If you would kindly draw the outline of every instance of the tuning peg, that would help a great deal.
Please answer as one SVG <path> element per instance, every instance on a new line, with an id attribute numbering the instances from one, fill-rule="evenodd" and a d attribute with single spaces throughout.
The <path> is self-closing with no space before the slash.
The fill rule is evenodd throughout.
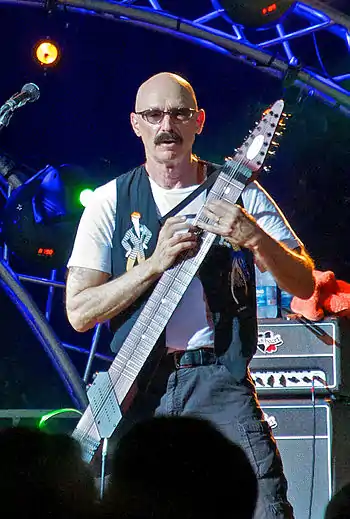
<path id="1" fill-rule="evenodd" d="M 263 166 L 263 170 L 266 172 L 270 172 L 271 168 L 271 166 Z"/>
<path id="2" fill-rule="evenodd" d="M 275 141 L 272 141 L 271 144 L 277 147 L 279 147 L 280 143 Z"/>
<path id="3" fill-rule="evenodd" d="M 275 132 L 275 135 L 280 136 L 284 135 L 283 134 L 283 132 Z"/>
<path id="4" fill-rule="evenodd" d="M 268 154 L 273 155 L 277 154 L 275 153 L 277 152 L 269 150 L 268 153 Z"/>

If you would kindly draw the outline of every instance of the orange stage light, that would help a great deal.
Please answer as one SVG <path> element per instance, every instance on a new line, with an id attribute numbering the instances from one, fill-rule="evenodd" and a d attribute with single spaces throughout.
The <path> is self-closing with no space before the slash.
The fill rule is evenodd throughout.
<path id="1" fill-rule="evenodd" d="M 60 57 L 60 53 L 57 45 L 51 41 L 47 40 L 46 41 L 42 41 L 37 44 L 35 48 L 35 56 L 41 65 L 47 66 L 51 66 L 56 64 Z"/>

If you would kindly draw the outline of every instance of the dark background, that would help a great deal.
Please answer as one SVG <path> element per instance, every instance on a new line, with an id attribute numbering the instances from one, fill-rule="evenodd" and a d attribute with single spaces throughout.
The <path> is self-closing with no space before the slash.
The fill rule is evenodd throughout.
<path id="1" fill-rule="evenodd" d="M 138 86 L 153 73 L 170 70 L 183 76 L 191 82 L 197 94 L 199 105 L 207 111 L 207 121 L 204 131 L 195 144 L 195 152 L 203 158 L 220 162 L 239 145 L 267 105 L 284 96 L 287 102 L 287 109 L 293 114 L 279 148 L 270 173 L 261 175 L 260 181 L 278 202 L 288 219 L 314 259 L 318 270 L 333 270 L 338 278 L 350 282 L 350 252 L 348 244 L 350 211 L 350 131 L 348 118 L 311 97 L 298 102 L 299 90 L 285 88 L 282 81 L 202 47 L 128 24 L 116 23 L 91 16 L 59 12 L 50 15 L 43 10 L 0 5 L 0 61 L 1 65 L 0 104 L 4 102 L 27 82 L 34 82 L 41 88 L 40 100 L 18 111 L 7 128 L 0 135 L 0 150 L 9 154 L 20 164 L 39 170 L 47 164 L 58 166 L 63 163 L 73 163 L 85 167 L 87 185 L 100 185 L 143 161 L 143 147 L 131 130 L 129 118 Z M 0 294 L 1 323 L 0 342 L 0 408 L 46 408 L 59 407 L 71 403 L 59 377 L 18 311 L 1 289 Z M 342 43 L 333 36 L 318 33 L 317 39 L 327 70 L 333 74 L 349 72 L 350 57 Z M 91 333 L 76 334 L 68 324 L 63 309 L 63 291 L 58 289 L 55 295 L 52 324 L 61 341 L 87 347 L 91 340 Z M 57 67 L 45 70 L 32 59 L 32 48 L 38 40 L 47 37 L 57 40 L 63 56 Z M 319 65 L 311 37 L 292 43 L 292 47 L 317 69 Z M 15 270 L 41 276 L 48 273 L 45 269 L 11 258 L 11 264 Z M 46 288 L 26 284 L 40 308 L 45 309 Z M 191 1 L 186 7 L 188 17 L 200 12 L 201 0 Z M 72 353 L 72 359 L 82 374 L 86 357 Z M 109 334 L 104 330 L 99 352 L 108 353 Z M 64 267 L 58 273 L 60 279 L 64 279 Z M 163 2 L 170 7 L 174 2 Z"/>

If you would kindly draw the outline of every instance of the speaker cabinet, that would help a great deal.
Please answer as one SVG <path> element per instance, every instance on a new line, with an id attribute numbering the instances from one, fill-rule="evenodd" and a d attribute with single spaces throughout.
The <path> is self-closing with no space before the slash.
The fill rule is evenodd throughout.
<path id="1" fill-rule="evenodd" d="M 336 401 L 332 403 L 332 469 L 333 493 L 337 492 L 346 484 L 350 483 L 350 399 L 347 397 L 342 400 Z"/>
<path id="2" fill-rule="evenodd" d="M 332 495 L 331 454 L 331 413 L 329 404 L 322 400 L 317 400 L 313 403 L 310 399 L 300 400 L 282 399 L 270 400 L 260 399 L 260 404 L 267 420 L 270 424 L 283 462 L 284 472 L 288 482 L 288 498 L 294 509 L 294 519 L 322 519 L 328 502 Z M 311 516 L 309 513 L 311 507 Z"/>

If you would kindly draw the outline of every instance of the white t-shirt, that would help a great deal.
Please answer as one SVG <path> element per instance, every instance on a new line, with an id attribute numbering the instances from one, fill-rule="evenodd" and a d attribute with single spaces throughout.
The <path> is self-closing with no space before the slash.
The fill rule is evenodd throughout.
<path id="1" fill-rule="evenodd" d="M 111 274 L 112 241 L 116 222 L 117 194 L 115 179 L 96 189 L 92 197 L 84 211 L 78 227 L 72 253 L 67 266 L 73 266 L 94 269 Z M 201 282 L 198 277 L 194 277 L 168 323 L 166 329 L 166 344 L 169 349 L 196 349 L 204 346 L 209 347 L 214 346 L 214 330 L 211 316 Z M 269 195 L 256 181 L 246 187 L 242 194 L 243 206 L 255 218 L 257 222 L 269 235 L 293 249 L 303 245 L 291 228 L 283 214 Z M 159 212 L 162 216 L 166 214 L 196 189 L 198 185 L 175 189 L 164 189 L 150 179 L 153 196 Z M 196 215 L 206 199 L 206 191 L 203 191 L 200 195 L 182 210 L 180 214 L 189 215 Z"/>

